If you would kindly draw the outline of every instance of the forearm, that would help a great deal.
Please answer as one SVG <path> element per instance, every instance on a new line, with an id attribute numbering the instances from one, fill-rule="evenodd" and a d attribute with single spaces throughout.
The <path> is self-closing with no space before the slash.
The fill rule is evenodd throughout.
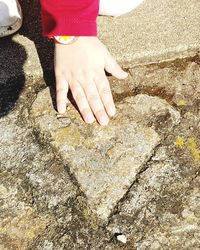
<path id="1" fill-rule="evenodd" d="M 97 36 L 97 28 L 96 19 L 98 14 L 99 8 L 99 0 L 44 0 L 40 0 L 42 9 L 42 17 L 43 35 L 48 36 L 64 35 L 69 36 Z"/>

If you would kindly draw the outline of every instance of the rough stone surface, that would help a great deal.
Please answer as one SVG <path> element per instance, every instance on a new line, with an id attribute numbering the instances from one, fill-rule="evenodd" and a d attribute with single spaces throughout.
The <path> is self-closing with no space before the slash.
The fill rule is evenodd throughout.
<path id="1" fill-rule="evenodd" d="M 9 38 L 5 38 L 1 41 L 0 46 L 1 53 L 0 58 L 0 69 L 1 67 L 0 74 L 0 83 L 4 82 L 5 83 L 9 80 L 13 78 L 18 78 L 21 76 L 39 78 L 43 77 L 43 73 L 42 69 L 35 46 L 35 44 L 27 38 L 18 34 L 11 39 L 9 36 Z"/>
<path id="2" fill-rule="evenodd" d="M 26 111 L 22 109 L 19 102 L 14 110 L 0 119 L 0 176 L 1 180 L 0 189 L 0 249 L 4 250 L 17 249 L 64 249 L 68 248 L 73 249 L 82 249 L 90 244 L 91 238 L 95 246 L 101 245 L 104 239 L 107 238 L 106 233 L 102 233 L 102 229 L 97 229 L 98 225 L 95 221 L 91 221 L 88 206 L 85 197 L 78 189 L 75 180 L 70 176 L 65 167 L 47 144 L 40 144 L 37 140 L 37 135 L 29 125 L 26 115 Z M 26 104 L 27 109 L 29 106 L 30 98 L 23 93 L 23 100 Z"/>
<path id="3" fill-rule="evenodd" d="M 0 119 L 0 157 L 1 161 L 0 168 L 1 183 L 0 188 L 1 218 L 0 223 L 0 249 L 28 249 L 32 243 L 48 232 L 49 235 L 54 232 L 55 228 L 60 226 L 56 223 L 55 216 L 52 212 L 58 204 L 64 204 L 76 197 L 76 188 L 72 183 L 62 164 L 58 161 L 46 145 L 41 147 L 34 138 L 32 133 L 32 129 L 20 122 L 21 109 L 12 112 L 8 115 Z M 68 219 L 65 216 L 65 221 Z M 61 220 L 59 225 L 62 225 Z"/>
<path id="4" fill-rule="evenodd" d="M 0 249 L 26 249 L 32 241 L 36 239 L 39 235 L 43 233 L 47 225 L 45 218 L 43 218 L 38 214 L 37 210 L 28 205 L 22 200 L 20 202 L 20 198 L 25 192 L 23 185 L 23 179 L 20 179 L 16 174 L 10 173 L 2 172 L 0 176 L 1 176 L 0 194 L 1 206 L 1 211 L 0 234 Z M 26 197 L 31 203 L 31 197 Z"/>
<path id="5" fill-rule="evenodd" d="M 133 78 L 132 87 L 140 91 L 165 98 L 170 103 L 180 111 L 181 115 L 181 122 L 165 137 L 165 141 L 157 149 L 151 159 L 145 166 L 145 171 L 141 173 L 127 195 L 118 205 L 108 227 L 112 234 L 118 233 L 124 234 L 127 238 L 127 242 L 126 247 L 117 244 L 119 249 L 199 249 L 200 245 L 199 238 L 200 219 L 198 212 L 200 202 L 199 197 L 200 184 L 199 181 L 200 151 L 199 130 L 200 126 L 199 85 L 200 74 L 198 57 L 187 61 L 177 61 L 169 63 L 140 67 L 132 69 Z M 117 243 L 112 243 L 105 249 L 114 249 Z"/>
<path id="6" fill-rule="evenodd" d="M 55 119 L 50 96 L 40 92 L 46 84 L 51 86 L 54 81 L 52 72 L 53 66 L 53 53 L 52 43 L 41 37 L 39 1 L 23 0 L 22 5 L 23 13 L 30 13 L 24 16 L 23 26 L 18 35 L 0 40 L 0 178 L 0 249 L 30 249 L 45 250 L 84 249 L 94 250 L 99 249 L 120 250 L 173 249 L 177 250 L 200 249 L 199 193 L 200 187 L 199 173 L 200 165 L 200 97 L 199 22 L 199 0 L 185 1 L 170 0 L 154 1 L 147 0 L 137 10 L 126 16 L 118 18 L 99 18 L 100 36 L 118 60 L 130 73 L 128 79 L 121 81 L 109 77 L 118 113 L 106 129 L 97 124 L 86 126 L 77 112 L 71 105 L 66 117 Z M 108 219 L 108 223 L 103 226 L 91 212 L 91 205 L 78 180 L 72 172 L 73 168 L 65 163 L 70 160 L 63 157 L 54 140 L 49 140 L 57 130 L 67 130 L 71 139 L 67 145 L 70 150 L 90 132 L 100 143 L 91 143 L 92 139 L 86 144 L 77 147 L 78 154 L 82 148 L 97 146 L 96 151 L 102 159 L 107 149 L 104 145 L 112 145 L 115 150 L 111 150 L 105 160 L 112 161 L 122 148 L 121 144 L 112 140 L 106 141 L 106 137 L 114 134 L 114 138 L 122 138 L 123 145 L 134 146 L 130 138 L 136 138 L 132 135 L 126 140 L 127 136 L 122 136 L 119 125 L 144 136 L 144 128 L 153 136 L 156 147 L 148 143 L 150 152 L 142 165 L 137 167 L 137 175 L 130 178 L 131 185 L 127 185 L 123 195 L 120 190 L 114 190 L 116 200 L 108 200 L 113 210 Z M 48 98 L 41 101 L 41 107 L 36 111 L 34 121 L 30 117 L 32 103 L 39 101 L 39 96 Z M 44 136 L 47 131 L 52 131 L 48 138 Z M 119 238 L 126 239 L 126 243 L 119 242 Z M 59 143 L 65 145 L 61 136 Z M 174 61 L 168 61 L 174 58 L 182 58 Z M 149 63 L 141 66 L 135 64 Z M 120 195 L 124 196 L 117 202 Z M 45 102 L 50 105 L 47 109 Z M 79 158 L 80 163 L 85 159 Z"/>
<path id="7" fill-rule="evenodd" d="M 127 245 L 125 249 L 198 249 L 200 246 L 199 238 L 200 228 L 199 206 L 200 202 L 199 192 L 200 188 L 199 175 L 199 162 L 195 164 L 191 161 L 185 159 L 185 162 L 181 159 L 179 150 L 174 145 L 164 145 L 155 155 L 151 162 L 149 162 L 148 169 L 140 175 L 138 182 L 134 184 L 124 202 L 119 205 L 117 214 L 112 219 L 109 226 L 112 233 L 119 232 L 125 234 L 127 238 Z M 105 249 L 113 249 L 113 244 Z"/>
<path id="8" fill-rule="evenodd" d="M 178 124 L 180 120 L 180 114 L 175 110 L 166 102 L 156 97 L 152 97 L 145 95 L 139 95 L 135 97 L 127 97 L 117 105 L 118 111 L 118 115 L 111 121 L 109 126 L 102 127 L 97 124 L 90 126 L 84 124 L 78 112 L 72 105 L 68 106 L 68 112 L 63 116 L 70 121 L 66 125 L 61 121 L 57 119 L 56 114 L 51 103 L 50 91 L 47 89 L 38 94 L 38 96 L 34 103 L 30 112 L 33 119 L 38 130 L 46 137 L 61 156 L 67 166 L 69 166 L 70 170 L 75 176 L 83 191 L 86 195 L 92 210 L 94 210 L 100 218 L 106 220 L 119 199 L 121 199 L 135 179 L 137 173 L 141 171 L 143 165 L 150 157 L 154 149 L 160 142 L 160 138 L 156 132 L 148 126 L 142 124 L 147 124 L 159 117 L 165 117 L 167 124 L 167 119 L 166 115 L 169 114 L 168 120 L 171 120 L 171 126 Z"/>
<path id="9" fill-rule="evenodd" d="M 173 105 L 180 108 L 188 105 L 191 106 L 194 100 L 199 98 L 200 89 L 199 80 L 200 75 L 199 68 L 200 61 L 198 55 L 190 58 L 180 60 L 178 59 L 172 62 L 165 62 L 158 64 L 147 65 L 142 67 L 135 67 L 130 70 L 130 73 L 132 77 L 132 81 L 129 81 L 129 91 L 136 89 L 140 94 L 140 92 L 147 93 L 154 96 L 159 96 L 167 101 Z"/>
<path id="10" fill-rule="evenodd" d="M 40 92 L 40 88 L 45 85 L 30 82 L 20 94 L 14 109 L 1 117 L 0 124 L 1 193 L 1 221 L 8 221 L 1 228 L 1 248 L 8 249 L 19 247 L 23 249 L 93 249 L 188 249 L 199 249 L 199 217 L 198 213 L 199 203 L 199 168 L 200 152 L 199 129 L 200 125 L 199 90 L 199 84 L 200 74 L 198 57 L 186 59 L 172 62 L 135 67 L 130 70 L 131 74 L 126 81 L 120 81 L 110 78 L 115 101 L 117 105 L 118 115 L 111 122 L 110 128 L 117 127 L 117 120 L 121 123 L 135 119 L 132 123 L 149 130 L 159 139 L 159 145 L 152 150 L 150 159 L 145 160 L 140 172 L 136 176 L 128 190 L 114 208 L 108 219 L 108 226 L 102 227 L 91 212 L 91 204 L 88 203 L 88 199 L 81 190 L 82 188 L 70 172 L 71 166 L 65 166 L 67 161 L 60 157 L 62 152 L 58 154 L 53 140 L 49 143 L 51 136 L 42 138 L 42 124 L 45 131 L 51 130 L 52 134 L 59 128 L 63 129 L 71 127 L 84 137 L 83 127 L 92 133 L 95 127 L 99 134 L 95 133 L 94 138 L 103 133 L 105 129 L 97 124 L 86 126 L 72 104 L 68 108 L 67 117 L 56 119 L 56 113 L 52 107 L 52 102 L 47 90 Z M 127 240 L 125 244 L 117 240 L 117 235 L 124 235 Z M 73 134 L 71 143 L 78 143 L 77 134 Z M 42 121 L 36 126 L 29 118 L 35 114 L 35 122 Z M 106 140 L 100 138 L 100 149 Z M 10 233 L 17 228 L 21 234 Z M 1 98 L 5 99 L 6 92 L 1 92 Z M 20 84 L 17 79 L 12 85 Z M 110 135 L 113 130 L 107 128 Z M 90 142 L 87 146 L 94 146 Z"/>

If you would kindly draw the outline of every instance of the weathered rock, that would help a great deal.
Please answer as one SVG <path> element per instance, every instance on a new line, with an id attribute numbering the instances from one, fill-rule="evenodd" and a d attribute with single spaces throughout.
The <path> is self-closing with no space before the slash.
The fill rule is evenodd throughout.
<path id="1" fill-rule="evenodd" d="M 22 121 L 19 121 L 21 114 L 20 105 L 17 105 L 17 109 L 6 116 L 0 119 L 0 177 L 1 181 L 0 186 L 0 249 L 6 250 L 15 249 L 27 249 L 33 245 L 41 236 L 46 237 L 51 237 L 58 230 L 58 226 L 69 224 L 72 216 L 66 207 L 62 209 L 70 200 L 70 206 L 77 195 L 77 188 L 72 182 L 64 167 L 55 156 L 48 145 L 39 146 L 32 133 L 32 129 L 26 125 L 22 125 Z M 53 212 L 57 207 L 61 208 Z"/>
<path id="2" fill-rule="evenodd" d="M 33 127 L 23 127 L 30 117 L 25 114 L 36 94 L 23 91 L 35 87 L 33 79 L 41 79 L 39 86 L 43 81 L 43 73 L 47 85 L 53 84 L 54 79 L 49 72 L 53 70 L 53 43 L 41 36 L 39 0 L 32 1 L 24 0 L 22 4 L 23 12 L 29 14 L 25 19 L 18 35 L 2 39 L 0 43 L 0 116 L 4 116 L 0 121 L 0 169 L 2 173 L 0 190 L 1 196 L 1 222 L 7 222 L 1 226 L 0 249 L 36 249 L 40 250 L 83 249 L 128 249 L 175 249 L 200 249 L 199 240 L 200 236 L 199 227 L 199 172 L 200 142 L 199 138 L 200 118 L 199 98 L 200 90 L 200 77 L 198 53 L 200 36 L 199 27 L 199 1 L 195 0 L 169 0 L 145 1 L 139 8 L 128 15 L 117 18 L 99 18 L 99 36 L 119 63 L 131 73 L 127 80 L 110 80 L 114 97 L 117 104 L 118 115 L 112 120 L 109 132 L 97 125 L 85 125 L 71 105 L 66 117 L 56 117 L 49 96 L 41 95 L 41 107 L 37 106 Z M 91 150 L 87 157 L 100 155 L 100 161 L 106 155 L 106 160 L 110 162 L 130 146 L 134 146 L 131 140 L 134 136 L 123 135 L 125 127 L 137 132 L 136 136 L 142 134 L 144 127 L 160 140 L 160 146 L 154 150 L 152 145 L 148 144 L 154 153 L 149 161 L 141 159 L 145 165 L 136 168 L 144 170 L 137 175 L 137 179 L 115 208 L 109 226 L 110 232 L 104 227 L 96 229 L 99 224 L 92 219 L 90 227 L 87 226 L 91 216 L 85 196 L 77 187 L 78 170 L 80 178 L 86 176 L 78 168 L 78 163 L 84 163 L 84 159 L 77 160 L 81 150 Z M 191 58 L 143 66 L 134 66 L 142 63 L 169 60 L 186 56 Z M 106 133 L 117 138 L 124 136 L 122 143 L 108 140 Z M 120 243 L 114 235 L 126 235 L 127 239 L 126 244 Z M 88 194 L 96 184 L 85 180 L 83 184 L 89 183 Z M 45 144 L 37 140 L 37 134 L 44 137 Z M 60 161 L 59 156 L 63 156 L 64 165 L 71 162 L 66 169 Z M 93 210 L 104 207 L 91 202 Z M 71 156 L 76 162 L 71 161 L 64 152 L 72 152 Z M 108 148 L 103 145 L 113 145 L 108 154 L 104 154 Z M 180 116 L 170 105 L 180 111 L 182 118 L 179 124 Z M 72 170 L 77 180 L 72 177 L 67 170 Z M 120 195 L 120 190 L 114 191 L 115 198 Z M 7 114 L 15 107 L 17 113 Z M 49 102 L 49 111 L 44 102 Z M 63 131 L 71 135 L 62 136 Z M 51 140 L 52 151 L 47 140 Z M 33 128 L 36 138 L 31 135 Z M 67 145 L 66 138 L 71 139 Z M 99 163 L 95 157 L 94 164 Z M 108 204 L 114 206 L 113 200 Z M 94 195 L 100 195 L 95 190 Z M 78 146 L 82 142 L 86 143 Z M 128 189 L 128 184 L 124 191 Z"/>
<path id="3" fill-rule="evenodd" d="M 6 41 L 3 40 L 0 46 L 2 52 L 0 56 L 1 57 L 0 82 L 0 83 L 5 82 L 3 83 L 10 81 L 10 79 L 14 79 L 19 78 L 22 74 L 26 77 L 42 78 L 43 74 L 42 68 L 41 66 L 35 45 L 32 41 L 25 37 L 20 35 L 15 35 L 12 40 L 8 37 Z M 12 63 L 9 61 L 12 60 Z"/>
<path id="4" fill-rule="evenodd" d="M 147 173 L 148 177 L 143 182 L 142 178 L 141 183 L 145 186 L 138 189 L 135 185 L 134 190 L 135 193 L 131 192 L 128 198 L 132 197 L 132 199 L 127 200 L 120 210 L 118 211 L 118 215 L 114 217 L 110 226 L 111 233 L 117 229 L 126 234 L 128 238 L 127 245 L 127 249 L 151 249 L 181 249 L 198 249 L 200 245 L 198 239 L 199 233 L 199 225 L 200 221 L 198 213 L 199 211 L 199 180 L 195 180 L 196 183 L 192 183 L 192 188 L 187 185 L 187 180 L 181 187 L 181 183 L 171 184 L 172 180 L 167 183 L 170 187 L 163 189 L 157 189 L 161 185 L 156 183 L 159 178 L 162 178 L 164 183 L 167 180 L 162 176 L 158 176 L 155 178 Z M 115 246 L 112 244 L 105 248 L 112 250 Z M 147 182 L 150 177 L 154 178 L 151 182 Z M 159 170 L 157 165 L 153 172 Z M 159 167 L 162 168 L 166 171 L 166 166 Z M 181 188 L 183 193 L 181 197 Z M 167 168 L 171 169 L 168 164 Z M 161 197 L 158 193 L 162 193 Z"/>
<path id="5" fill-rule="evenodd" d="M 152 97 L 145 95 L 139 95 L 135 97 L 127 97 L 121 103 L 117 104 L 118 112 L 117 116 L 110 122 L 109 126 L 103 127 L 97 124 L 89 125 L 85 124 L 77 110 L 70 104 L 66 115 L 67 119 L 72 121 L 65 126 L 59 121 L 53 108 L 48 88 L 43 91 L 40 92 L 31 109 L 31 115 L 37 128 L 46 137 L 61 156 L 65 164 L 69 166 L 70 171 L 74 174 L 80 185 L 87 197 L 92 210 L 102 219 L 106 220 L 119 199 L 121 199 L 135 179 L 137 173 L 141 171 L 143 164 L 149 159 L 152 154 L 154 149 L 160 141 L 158 134 L 151 128 L 144 124 L 160 114 L 170 113 L 171 121 L 172 126 L 178 123 L 181 115 L 171 107 L 167 102 L 156 97 Z"/>
<path id="6" fill-rule="evenodd" d="M 200 76 L 199 65 L 200 59 L 198 55 L 190 58 L 182 59 L 183 60 L 178 59 L 174 61 L 168 62 L 164 62 L 157 64 L 147 65 L 133 68 L 129 71 L 132 76 L 132 80 L 129 81 L 128 87 L 129 91 L 136 89 L 138 93 L 142 93 L 163 98 L 169 103 L 175 105 L 180 108 L 187 106 L 193 105 L 194 99 L 199 99 L 200 93 L 200 86 L 199 82 Z"/>
<path id="7" fill-rule="evenodd" d="M 175 110 L 168 102 L 155 96 L 156 97 L 141 94 L 134 97 L 128 97 L 124 99 L 125 103 L 127 103 L 125 107 L 123 103 L 118 105 L 118 107 L 119 113 L 123 113 L 125 116 L 130 117 L 134 117 L 134 121 L 136 121 L 143 124 L 144 125 L 150 125 L 156 129 L 158 130 L 164 128 L 165 132 L 166 131 L 171 128 L 178 124 L 180 121 L 180 113 Z"/>
<path id="8" fill-rule="evenodd" d="M 35 237 L 29 239 L 24 237 L 13 238 L 8 242 L 11 227 L 8 227 L 4 235 L 3 243 L 9 247 L 17 241 L 21 248 L 28 244 L 34 249 L 84 249 L 88 247 L 92 249 L 133 249 L 137 248 L 146 249 L 165 248 L 169 246 L 173 249 L 183 249 L 182 245 L 198 249 L 198 208 L 198 192 L 193 192 L 193 185 L 198 191 L 198 183 L 195 178 L 198 172 L 199 154 L 199 127 L 200 121 L 199 117 L 198 84 L 199 80 L 198 60 L 191 58 L 187 61 L 183 61 L 137 67 L 131 70 L 133 76 L 125 81 L 111 80 L 111 85 L 117 107 L 117 115 L 111 122 L 112 128 L 132 119 L 140 127 L 145 128 L 151 126 L 160 136 L 160 145 L 149 161 L 142 166 L 142 171 L 137 176 L 137 180 L 114 209 L 114 215 L 109 218 L 110 224 L 110 232 L 98 227 L 99 222 L 93 218 L 86 199 L 82 192 L 77 191 L 77 181 L 67 172 L 72 168 L 64 168 L 58 157 L 65 153 L 58 151 L 58 146 L 51 148 L 48 142 L 52 140 L 51 147 L 55 142 L 50 135 L 57 131 L 68 128 L 71 134 L 75 131 L 75 136 L 67 146 L 72 149 L 71 145 L 79 143 L 82 137 L 93 137 L 94 128 L 103 135 L 105 128 L 101 130 L 97 124 L 86 125 L 70 104 L 67 115 L 58 116 L 52 107 L 52 101 L 48 94 L 40 93 L 31 110 L 34 126 L 28 128 L 24 125 L 29 119 L 28 109 L 36 95 L 24 92 L 20 94 L 20 101 L 16 106 L 16 110 L 0 119 L 0 152 L 1 170 L 10 175 L 12 173 L 13 179 L 20 191 L 13 193 L 11 205 L 5 200 L 8 206 L 2 213 L 2 217 L 7 218 L 11 210 L 15 213 L 13 220 L 21 219 L 21 214 L 17 213 L 19 202 L 23 203 L 24 207 L 33 209 L 35 217 L 44 219 L 46 229 L 36 231 Z M 99 138 L 99 149 L 96 141 L 86 140 L 86 145 L 80 146 L 100 150 L 107 141 Z M 30 136 L 33 127 L 37 139 L 39 134 L 46 139 L 42 143 Z M 184 218 L 193 216 L 197 217 L 186 227 L 185 219 L 179 220 L 182 214 Z M 127 236 L 127 243 L 123 244 L 117 240 L 116 236 L 121 234 Z M 116 142 L 116 150 L 110 151 L 111 161 L 121 149 Z M 180 115 L 169 103 L 176 107 L 182 114 L 180 123 Z M 60 141 L 64 144 L 65 138 L 60 137 Z M 5 179 L 1 183 L 7 187 Z M 65 165 L 69 160 L 62 160 Z M 32 221 L 31 217 L 27 216 L 28 221 Z M 191 206 L 187 206 L 189 199 Z M 194 231 L 185 231 L 189 228 Z M 28 99 L 23 97 L 26 93 Z M 192 205 L 196 211 L 191 210 Z M 179 95 L 184 101 L 179 100 Z M 184 105 L 178 105 L 179 101 Z M 182 226 L 184 231 L 180 232 Z M 14 205 L 16 210 L 12 210 Z"/>
<path id="9" fill-rule="evenodd" d="M 128 239 L 127 244 L 127 249 L 178 249 L 198 249 L 200 246 L 198 237 L 200 221 L 199 212 L 199 207 L 200 201 L 199 197 L 200 183 L 199 172 L 200 160 L 194 157 L 193 152 L 199 152 L 199 145 L 197 124 L 193 123 L 194 128 L 191 130 L 192 121 L 186 119 L 182 121 L 166 139 L 156 151 L 154 155 L 146 166 L 146 170 L 138 176 L 138 182 L 131 187 L 125 199 L 118 204 L 117 211 L 111 219 L 108 227 L 112 234 L 118 233 L 122 233 L 126 235 Z M 176 136 L 179 133 L 184 135 L 184 144 L 177 143 Z M 114 244 L 110 244 L 106 249 L 113 249 Z M 195 135 L 197 132 L 197 138 Z"/>
<path id="10" fill-rule="evenodd" d="M 127 240 L 125 235 L 118 235 L 117 238 L 117 240 L 125 244 Z"/>
<path id="11" fill-rule="evenodd" d="M 43 233 L 47 225 L 46 219 L 41 217 L 35 209 L 28 205 L 22 200 L 19 198 L 24 191 L 22 187 L 24 181 L 16 175 L 6 172 L 2 172 L 1 175 L 0 196 L 1 206 L 0 237 L 0 249 L 26 249 L 39 235 Z M 28 198 L 31 199 L 31 197 Z"/>

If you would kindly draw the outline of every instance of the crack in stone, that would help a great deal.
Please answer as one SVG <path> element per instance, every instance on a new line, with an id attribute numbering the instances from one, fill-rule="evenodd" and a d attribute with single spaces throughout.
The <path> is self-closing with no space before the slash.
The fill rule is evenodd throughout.
<path id="1" fill-rule="evenodd" d="M 149 162 L 151 162 L 153 157 L 155 156 L 157 151 L 160 147 L 161 145 L 162 147 L 162 142 L 160 142 L 154 149 L 151 156 L 147 162 L 143 164 L 143 166 L 141 170 L 137 173 L 135 179 L 132 184 L 131 184 L 127 190 L 127 191 L 122 198 L 118 201 L 116 205 L 113 209 L 113 212 L 111 212 L 108 218 L 108 222 L 106 223 L 106 227 L 109 226 L 110 223 L 112 219 L 112 217 L 120 213 L 119 208 L 120 210 L 120 204 L 122 204 L 126 199 L 127 201 L 127 196 L 129 195 L 130 191 L 135 184 L 138 183 L 139 183 L 140 175 L 144 173 L 148 168 L 149 170 L 149 165 L 148 167 Z"/>

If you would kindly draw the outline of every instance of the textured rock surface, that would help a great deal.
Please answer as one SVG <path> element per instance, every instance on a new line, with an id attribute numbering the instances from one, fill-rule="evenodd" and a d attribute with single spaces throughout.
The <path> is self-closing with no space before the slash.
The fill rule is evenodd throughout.
<path id="1" fill-rule="evenodd" d="M 43 218 L 38 214 L 37 210 L 28 205 L 22 200 L 20 200 L 20 196 L 24 196 L 22 195 L 25 194 L 23 179 L 21 179 L 15 174 L 6 172 L 2 172 L 0 176 L 1 176 L 0 194 L 1 206 L 1 211 L 0 234 L 0 249 L 26 249 L 32 241 L 36 239 L 39 235 L 43 233 L 47 225 L 45 218 Z M 30 197 L 27 195 L 26 199 L 31 203 L 31 195 Z"/>
<path id="2" fill-rule="evenodd" d="M 125 249 L 198 249 L 200 246 L 199 238 L 200 230 L 200 222 L 199 209 L 200 199 L 199 192 L 200 188 L 199 169 L 199 162 L 194 164 L 193 160 L 187 160 L 192 157 L 186 152 L 187 158 L 181 156 L 181 152 L 173 145 L 168 141 L 163 147 L 159 149 L 152 159 L 148 164 L 146 171 L 139 176 L 138 182 L 134 184 L 124 202 L 119 205 L 118 212 L 112 219 L 110 223 L 109 228 L 113 234 L 117 232 L 125 234 L 128 240 Z M 114 244 L 105 248 L 108 249 L 114 249 Z"/>
<path id="3" fill-rule="evenodd" d="M 56 215 L 52 213 L 56 206 L 67 203 L 70 200 L 75 199 L 77 189 L 72 183 L 62 164 L 55 157 L 49 149 L 47 145 L 41 147 L 34 138 L 32 133 L 32 129 L 23 123 L 20 118 L 22 110 L 19 109 L 20 105 L 18 103 L 18 110 L 13 111 L 8 115 L 0 119 L 0 176 L 1 180 L 0 189 L 0 202 L 1 206 L 0 211 L 0 249 L 27 249 L 41 236 L 54 234 L 55 228 L 59 229 L 62 224 L 60 215 L 60 226 L 55 219 Z M 66 215 L 64 220 L 67 221 Z"/>
<path id="4" fill-rule="evenodd" d="M 0 66 L 1 66 L 0 75 L 0 82 L 4 82 L 4 83 L 13 78 L 16 78 L 25 75 L 26 77 L 30 77 L 38 78 L 43 76 L 42 68 L 38 57 L 37 51 L 35 47 L 35 44 L 27 38 L 23 36 L 19 35 L 15 35 L 12 39 L 9 37 L 1 41 L 0 48 L 2 52 L 0 56 L 1 57 L 1 61 Z"/>
<path id="5" fill-rule="evenodd" d="M 110 122 L 109 126 L 102 127 L 97 124 L 91 126 L 84 124 L 78 112 L 72 105 L 68 106 L 68 111 L 62 118 L 68 121 L 66 125 L 60 119 L 58 120 L 54 111 L 49 89 L 46 89 L 39 93 L 37 98 L 34 103 L 30 112 L 37 128 L 48 140 L 57 151 L 76 178 L 87 198 L 92 210 L 94 210 L 100 218 L 106 220 L 119 199 L 121 199 L 135 179 L 137 174 L 141 171 L 143 165 L 151 156 L 155 147 L 160 143 L 160 138 L 156 132 L 146 125 L 151 121 L 156 120 L 156 117 L 164 116 L 167 124 L 167 119 L 171 120 L 171 126 L 178 124 L 180 120 L 180 114 L 175 110 L 166 102 L 156 97 L 152 97 L 145 95 L 139 95 L 135 97 L 127 97 L 117 105 L 118 113 L 116 117 Z M 169 114 L 169 117 L 165 116 Z"/>
<path id="6" fill-rule="evenodd" d="M 147 93 L 165 98 L 165 99 L 179 110 L 181 114 L 181 122 L 169 133 L 165 136 L 165 139 L 145 167 L 146 170 L 138 176 L 137 181 L 130 189 L 126 197 L 119 203 L 114 215 L 111 219 L 108 228 L 112 234 L 124 234 L 127 238 L 127 242 L 126 246 L 121 245 L 116 242 L 106 247 L 106 249 L 114 249 L 117 243 L 118 249 L 199 249 L 200 245 L 199 239 L 200 217 L 198 212 L 200 203 L 199 196 L 200 184 L 199 180 L 200 154 L 199 127 L 200 129 L 199 80 L 200 78 L 199 61 L 198 57 L 187 61 L 176 61 L 172 63 L 167 63 L 155 65 L 140 67 L 132 69 L 132 75 L 135 76 L 129 86 L 138 90 L 136 92 Z"/>
<path id="7" fill-rule="evenodd" d="M 47 89 L 39 92 L 44 83 L 29 83 L 21 94 L 14 110 L 0 119 L 1 197 L 1 221 L 8 222 L 1 227 L 0 242 L 2 249 L 10 249 L 18 247 L 22 249 L 76 249 L 186 249 L 199 249 L 199 216 L 198 212 L 199 204 L 199 166 L 200 152 L 199 129 L 200 125 L 199 100 L 199 59 L 196 57 L 184 60 L 132 68 L 130 77 L 125 81 L 110 79 L 115 101 L 117 105 L 118 114 L 111 122 L 107 129 L 96 124 L 92 125 L 85 125 L 79 114 L 71 104 L 68 108 L 67 117 L 57 119 L 56 113 L 52 107 L 52 102 Z M 88 202 L 88 197 L 81 191 L 82 187 L 70 172 L 71 166 L 65 166 L 68 159 L 61 158 L 62 152 L 58 153 L 58 145 L 55 145 L 55 140 L 50 140 L 56 131 L 68 128 L 68 133 L 72 131 L 71 140 L 67 145 L 70 150 L 89 133 L 90 137 L 94 134 L 94 138 L 99 138 L 99 142 L 90 140 L 78 147 L 79 153 L 81 147 L 88 147 L 94 150 L 93 146 L 97 144 L 97 152 L 107 152 L 104 143 L 114 144 L 116 150 L 110 150 L 111 161 L 122 147 L 119 142 L 116 146 L 112 140 L 106 141 L 105 137 L 100 138 L 101 134 L 112 135 L 119 125 L 123 124 L 130 129 L 131 124 L 137 124 L 138 128 L 148 128 L 152 135 L 159 139 L 159 145 L 150 152 L 150 160 L 146 159 L 141 167 L 141 171 L 133 178 L 131 186 L 127 186 L 128 191 L 113 209 L 113 213 L 108 217 L 108 226 L 101 227 L 98 221 L 91 212 L 91 206 Z M 127 238 L 126 244 L 119 242 L 116 237 L 121 234 Z M 29 119 L 30 115 L 35 117 L 34 127 Z M 129 138 L 122 143 L 133 145 Z M 58 140 L 60 145 L 64 145 L 65 140 Z M 113 204 L 117 201 L 108 200 L 109 204 Z M 19 234 L 12 233 L 17 227 Z M 49 130 L 48 136 L 41 138 Z M 120 134 L 114 133 L 116 137 L 120 138 Z M 85 159 L 79 158 L 80 163 Z M 86 132 L 83 134 L 83 126 Z"/>
<path id="8" fill-rule="evenodd" d="M 52 71 L 53 53 L 52 43 L 41 37 L 39 1 L 23 0 L 22 4 L 23 12 L 30 15 L 24 15 L 24 23 L 19 35 L 0 40 L 0 179 L 0 249 L 31 249 L 44 250 L 85 249 L 94 250 L 99 249 L 120 250 L 173 249 L 177 250 L 200 249 L 199 191 L 200 187 L 199 175 L 200 163 L 200 73 L 198 52 L 199 48 L 199 1 L 177 0 L 147 1 L 132 14 L 119 18 L 99 18 L 100 36 L 118 60 L 131 74 L 124 82 L 109 77 L 118 111 L 118 115 L 113 119 L 107 128 L 102 128 L 97 124 L 86 126 L 76 110 L 70 105 L 66 117 L 57 119 L 47 90 L 40 92 L 44 87 L 43 75 L 48 86 L 54 82 Z M 103 199 L 109 204 L 105 214 L 109 214 L 111 207 L 112 212 L 108 218 L 108 224 L 103 226 L 91 211 L 91 206 L 97 212 L 98 203 L 89 203 L 75 173 L 85 174 L 71 164 L 65 165 L 70 160 L 64 153 L 67 147 L 70 152 L 75 147 L 79 154 L 82 147 L 98 154 L 101 161 L 105 155 L 105 161 L 111 162 L 124 150 L 129 151 L 122 145 L 134 147 L 133 139 L 141 134 L 148 141 L 145 145 L 146 158 L 139 159 L 136 169 L 139 173 L 122 179 L 130 183 L 123 189 L 114 190 L 114 199 Z M 57 131 L 67 132 L 71 140 L 65 145 L 66 134 L 63 138 Z M 175 58 L 182 58 L 189 55 L 192 57 L 168 62 L 154 63 Z M 155 64 L 131 67 L 141 62 L 151 62 Z M 91 192 L 97 183 L 92 183 L 85 191 Z M 123 143 L 107 140 L 112 137 L 120 139 Z M 76 154 L 74 159 L 82 163 L 85 158 L 79 158 Z M 130 137 L 124 131 L 125 127 L 132 133 Z M 77 147 L 86 136 L 89 140 Z M 126 239 L 126 243 L 119 242 L 119 238 Z M 35 100 L 34 114 L 31 105 Z M 58 145 L 63 145 L 63 151 L 59 150 Z M 113 145 L 110 149 L 103 145 Z M 110 169 L 105 169 L 108 177 Z M 119 173 L 115 170 L 119 183 Z M 114 206 L 122 195 L 124 197 Z M 30 120 L 30 114 L 36 118 Z M 97 139 L 92 142 L 91 136 Z M 86 186 L 86 178 L 82 182 Z M 96 189 L 94 194 L 99 195 Z M 39 95 L 41 101 L 38 105 Z M 136 145 L 139 150 L 141 145 Z M 137 132 L 135 137 L 133 131 Z"/>

